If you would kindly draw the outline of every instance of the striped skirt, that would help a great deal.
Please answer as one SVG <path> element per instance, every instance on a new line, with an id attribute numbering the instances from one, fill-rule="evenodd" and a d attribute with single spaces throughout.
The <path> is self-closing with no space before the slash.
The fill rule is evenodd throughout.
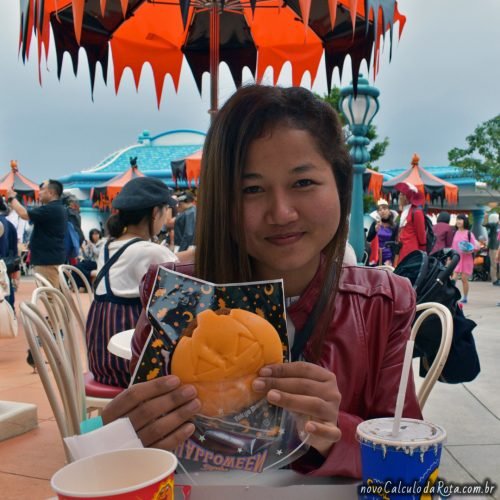
<path id="1" fill-rule="evenodd" d="M 96 381 L 103 384 L 122 387 L 128 387 L 131 376 L 129 369 L 130 362 L 111 353 L 107 349 L 108 342 L 115 333 L 134 328 L 140 315 L 142 308 L 139 297 L 137 300 L 120 303 L 94 300 L 91 305 L 86 326 L 86 334 L 89 370 L 93 374 Z"/>

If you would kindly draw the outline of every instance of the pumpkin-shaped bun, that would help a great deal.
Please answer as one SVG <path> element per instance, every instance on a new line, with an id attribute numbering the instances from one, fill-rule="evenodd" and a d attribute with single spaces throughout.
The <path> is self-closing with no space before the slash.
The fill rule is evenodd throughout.
<path id="1" fill-rule="evenodd" d="M 269 322 L 256 314 L 240 309 L 232 309 L 228 315 L 217 315 L 213 310 L 207 309 L 196 316 L 197 326 L 190 337 L 182 336 L 174 351 L 171 362 L 171 373 L 179 377 L 183 384 L 191 384 L 196 387 L 202 406 L 200 413 L 207 416 L 222 416 L 238 412 L 263 397 L 253 391 L 251 385 L 259 370 L 267 364 L 283 363 L 283 348 L 278 332 Z"/>

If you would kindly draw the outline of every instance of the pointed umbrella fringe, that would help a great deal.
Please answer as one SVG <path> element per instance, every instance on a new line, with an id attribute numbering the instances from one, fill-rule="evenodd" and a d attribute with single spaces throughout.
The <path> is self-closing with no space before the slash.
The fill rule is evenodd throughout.
<path id="1" fill-rule="evenodd" d="M 307 34 L 309 23 L 310 12 L 311 6 L 311 0 L 299 0 L 299 4 L 302 17 L 302 19 L 304 26 L 304 30 L 305 34 Z"/>
<path id="2" fill-rule="evenodd" d="M 123 17 L 125 20 L 126 16 L 128 7 L 128 0 L 121 0 L 121 5 Z"/>
<path id="3" fill-rule="evenodd" d="M 331 29 L 333 32 L 333 30 L 335 26 L 337 9 L 337 4 L 338 0 L 328 0 L 328 4 L 330 16 L 330 21 Z"/>
<path id="4" fill-rule="evenodd" d="M 341 1 L 343 5 L 350 10 L 351 18 L 356 22 L 356 14 L 365 18 L 365 26 L 369 27 L 370 15 L 378 21 L 374 23 L 375 29 L 375 34 L 372 39 L 374 43 L 373 64 L 374 73 L 377 73 L 380 63 L 380 37 L 384 36 L 386 25 L 389 31 L 390 53 L 392 58 L 392 33 L 395 20 L 399 21 L 399 37 L 401 37 L 406 18 L 399 13 L 395 0 L 364 0 L 365 14 L 358 6 L 358 0 L 327 0 L 328 4 L 331 24 L 335 21 L 336 15 L 335 7 Z M 51 0 L 25 0 L 26 4 L 21 4 L 20 49 L 23 61 L 27 60 L 32 31 L 37 27 L 38 37 L 46 24 L 44 19 L 48 17 L 48 12 L 54 12 L 54 17 L 58 17 L 56 12 L 70 4 L 73 11 L 75 38 L 78 46 L 81 41 L 81 37 L 85 0 L 52 0 L 56 7 L 51 6 L 47 7 Z M 187 24 L 191 0 L 179 0 L 183 23 Z M 311 4 L 311 0 L 298 0 L 303 19 L 309 19 Z M 160 71 L 154 71 L 157 96 L 157 103 L 161 101 L 161 90 L 158 96 L 158 91 L 163 85 L 159 82 L 164 79 L 166 72 L 162 76 Z M 353 60 L 353 76 L 355 91 L 357 90 L 357 78 L 363 57 Z M 78 58 L 77 51 L 73 48 L 69 50 L 75 75 L 77 70 Z M 296 70 L 293 79 L 295 85 L 299 85 L 306 70 Z M 92 73 L 91 90 L 93 91 L 97 59 L 88 63 Z M 129 6 L 129 0 L 119 0 L 125 17 Z M 140 71 L 132 69 L 136 86 L 138 88 L 140 77 Z M 58 78 L 61 74 L 62 54 L 59 49 L 58 58 Z M 43 33 L 44 39 L 47 35 L 47 43 L 38 44 L 40 49 L 43 44 L 47 57 L 49 46 L 47 33 Z M 107 0 L 99 0 L 100 10 L 106 12 Z M 332 74 L 327 74 L 327 85 L 330 90 Z M 250 0 L 252 13 L 256 6 L 256 0 Z M 337 66 L 342 73 L 342 65 L 330 65 L 332 71 Z M 280 67 L 272 66 L 276 74 L 276 69 L 281 69 L 282 63 Z M 309 70 L 312 76 L 311 80 L 313 84 L 315 75 Z M 174 83 L 177 92 L 178 86 L 174 78 Z M 118 89 L 119 83 L 115 82 L 115 88 Z M 39 55 L 39 67 L 42 61 Z M 105 67 L 102 74 L 106 75 Z M 345 5 L 349 2 L 349 8 Z M 233 79 L 235 75 L 232 69 Z M 293 66 L 295 61 L 291 60 Z M 108 55 L 103 53 L 103 57 Z"/>
<path id="5" fill-rule="evenodd" d="M 72 8 L 74 24 L 74 29 L 75 35 L 78 45 L 80 45 L 82 28 L 83 22 L 83 17 L 85 4 L 85 0 L 72 0 Z"/>

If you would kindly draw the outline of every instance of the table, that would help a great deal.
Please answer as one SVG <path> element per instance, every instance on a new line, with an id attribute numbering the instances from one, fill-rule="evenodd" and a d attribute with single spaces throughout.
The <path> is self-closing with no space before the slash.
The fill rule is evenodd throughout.
<path id="1" fill-rule="evenodd" d="M 117 333 L 110 338 L 107 348 L 109 352 L 119 357 L 129 360 L 132 358 L 131 342 L 133 334 L 135 330 L 131 329 Z"/>
<path id="2" fill-rule="evenodd" d="M 314 477 L 301 475 L 291 470 L 277 470 L 266 472 L 262 474 L 242 473 L 235 471 L 228 473 L 215 472 L 191 474 L 198 485 L 191 486 L 190 500 L 253 500 L 257 499 L 274 500 L 302 500 L 306 499 L 323 500 L 351 500 L 357 498 L 357 487 L 361 482 L 342 478 Z M 176 485 L 192 485 L 191 480 L 183 473 L 175 475 L 175 498 L 183 499 L 182 490 Z"/>

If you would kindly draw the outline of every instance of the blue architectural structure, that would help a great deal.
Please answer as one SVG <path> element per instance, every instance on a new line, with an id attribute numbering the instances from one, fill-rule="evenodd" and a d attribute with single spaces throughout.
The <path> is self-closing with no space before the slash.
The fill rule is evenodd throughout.
<path id="1" fill-rule="evenodd" d="M 92 168 L 63 177 L 59 179 L 64 184 L 65 190 L 74 193 L 80 201 L 83 229 L 86 234 L 93 227 L 99 228 L 110 213 L 100 212 L 92 206 L 90 199 L 90 191 L 94 186 L 105 182 L 130 167 L 130 157 L 137 157 L 138 168 L 147 175 L 162 179 L 167 185 L 174 187 L 170 161 L 182 159 L 198 150 L 202 147 L 205 137 L 203 132 L 192 130 L 174 130 L 152 136 L 148 131 L 144 131 L 138 138 L 137 143 L 126 147 L 110 155 Z M 459 203 L 455 206 L 444 206 L 445 210 L 473 212 L 475 224 L 480 224 L 483 219 L 486 206 L 491 202 L 500 202 L 500 193 L 488 189 L 483 183 L 478 183 L 473 177 L 464 177 L 462 169 L 453 166 L 431 167 L 425 166 L 426 170 L 444 180 L 451 182 L 459 187 Z M 389 169 L 381 170 L 385 181 L 403 172 L 406 169 Z M 442 206 L 431 206 L 436 210 L 441 210 Z M 182 189 L 186 184 L 179 184 Z"/>
<path id="2" fill-rule="evenodd" d="M 202 147 L 205 137 L 205 133 L 193 130 L 175 130 L 166 132 L 153 136 L 146 129 L 138 138 L 137 144 L 131 145 L 111 154 L 94 167 L 58 179 L 64 184 L 65 192 L 72 192 L 80 201 L 80 208 L 82 219 L 82 226 L 85 235 L 93 227 L 99 228 L 110 213 L 102 213 L 93 207 L 90 198 L 90 192 L 93 187 L 109 180 L 118 174 L 127 170 L 130 166 L 130 157 L 137 157 L 137 164 L 140 171 L 149 176 L 160 178 L 169 186 L 174 187 L 170 162 L 184 158 Z M 187 187 L 182 182 L 178 187 Z"/>

